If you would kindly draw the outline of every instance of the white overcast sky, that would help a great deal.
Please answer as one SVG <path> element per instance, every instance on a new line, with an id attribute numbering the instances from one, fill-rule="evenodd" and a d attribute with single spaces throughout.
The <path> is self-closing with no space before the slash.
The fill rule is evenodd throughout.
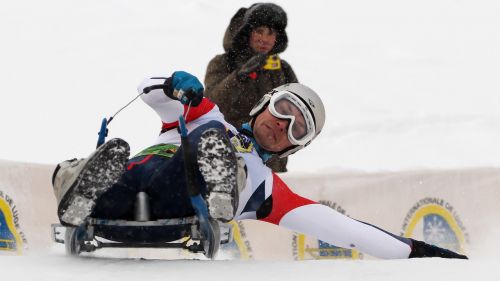
<path id="1" fill-rule="evenodd" d="M 338 168 L 369 170 L 395 170 L 427 167 L 500 166 L 500 87 L 498 81 L 500 74 L 500 1 L 445 1 L 355 0 L 351 1 L 277 1 L 289 14 L 289 47 L 282 57 L 291 63 L 300 80 L 314 89 L 323 97 L 327 110 L 327 122 L 321 136 L 307 149 L 293 156 L 289 166 L 291 171 L 313 172 Z M 3 2 L 0 11 L 0 75 L 2 98 L 0 104 L 1 140 L 0 159 L 53 164 L 69 158 L 86 156 L 94 149 L 98 128 L 103 117 L 108 117 L 136 95 L 136 86 L 145 77 L 151 75 L 168 75 L 179 69 L 191 72 L 203 80 L 206 66 L 213 56 L 222 52 L 222 36 L 230 18 L 239 7 L 250 5 L 254 1 L 160 1 L 124 1 L 23 0 Z M 117 117 L 110 126 L 110 136 L 127 139 L 134 153 L 151 144 L 158 133 L 160 121 L 148 107 L 138 100 Z"/>

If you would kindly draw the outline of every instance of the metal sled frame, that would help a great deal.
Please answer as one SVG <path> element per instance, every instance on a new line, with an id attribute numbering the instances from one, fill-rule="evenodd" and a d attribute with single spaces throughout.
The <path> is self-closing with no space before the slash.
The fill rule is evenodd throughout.
<path id="1" fill-rule="evenodd" d="M 77 227 L 52 224 L 52 235 L 54 241 L 65 245 L 65 250 L 68 255 L 77 256 L 83 252 L 93 252 L 102 248 L 171 248 L 183 249 L 193 253 L 203 253 L 208 259 L 213 259 L 217 252 L 220 244 L 225 244 L 232 241 L 232 225 L 211 220 L 210 221 L 211 226 L 214 231 L 214 240 L 208 240 L 203 238 L 200 231 L 200 225 L 196 216 L 177 219 L 166 219 L 151 221 L 104 220 L 100 219 L 90 218 L 83 224 Z M 121 241 L 113 241 L 105 232 L 127 232 L 132 236 L 140 236 L 153 230 L 168 233 L 176 228 L 180 229 L 178 233 L 183 237 L 173 236 L 150 240 L 144 239 L 132 239 Z"/>

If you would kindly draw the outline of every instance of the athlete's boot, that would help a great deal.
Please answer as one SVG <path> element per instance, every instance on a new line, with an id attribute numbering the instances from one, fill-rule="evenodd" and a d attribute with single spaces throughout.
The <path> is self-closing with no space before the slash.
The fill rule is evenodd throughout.
<path id="1" fill-rule="evenodd" d="M 64 161 L 57 166 L 53 174 L 52 179 L 53 186 L 58 206 L 58 216 L 62 224 L 76 226 L 82 224 L 86 218 L 90 215 L 95 204 L 96 199 L 101 195 L 115 183 L 116 183 L 123 172 L 128 159 L 130 147 L 123 139 L 112 139 L 101 146 L 87 158 Z"/>
<path id="2" fill-rule="evenodd" d="M 244 186 L 246 181 L 246 169 L 245 162 L 241 156 L 236 155 L 235 150 L 225 133 L 218 129 L 209 129 L 203 132 L 200 138 L 197 149 L 197 160 L 200 171 L 207 185 L 207 195 L 206 199 L 208 206 L 210 216 L 213 218 L 223 222 L 227 222 L 233 219 L 238 207 L 239 193 Z"/>
<path id="3" fill-rule="evenodd" d="M 410 239 L 412 243 L 412 250 L 410 254 L 409 258 L 413 258 L 436 257 L 444 258 L 459 259 L 468 259 L 468 257 L 464 255 L 459 254 L 449 250 L 432 245 L 425 243 L 426 242 Z"/>

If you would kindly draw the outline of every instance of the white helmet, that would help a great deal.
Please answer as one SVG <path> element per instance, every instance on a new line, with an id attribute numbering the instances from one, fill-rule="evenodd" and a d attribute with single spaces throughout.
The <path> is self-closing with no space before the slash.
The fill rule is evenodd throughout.
<path id="1" fill-rule="evenodd" d="M 325 111 L 324 106 L 320 98 L 313 90 L 306 86 L 299 83 L 290 83 L 278 87 L 265 94 L 258 103 L 254 106 L 250 112 L 252 119 L 262 112 L 267 106 L 271 113 L 276 117 L 291 120 L 288 132 L 288 137 L 290 141 L 294 145 L 282 151 L 276 153 L 281 157 L 285 157 L 292 154 L 308 145 L 321 131 L 325 122 Z M 297 107 L 301 112 L 304 117 L 306 126 L 306 132 L 297 136 L 292 129 L 295 119 L 294 117 L 281 112 L 274 107 L 275 103 L 283 99 L 287 100 Z"/>

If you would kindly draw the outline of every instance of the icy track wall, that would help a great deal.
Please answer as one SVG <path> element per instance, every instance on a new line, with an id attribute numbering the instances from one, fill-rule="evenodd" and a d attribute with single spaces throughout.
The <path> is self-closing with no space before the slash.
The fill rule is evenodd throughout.
<path id="1" fill-rule="evenodd" d="M 371 223 L 398 235 L 409 236 L 477 257 L 494 255 L 500 249 L 498 239 L 499 231 L 497 225 L 500 220 L 500 169 L 484 168 L 457 170 L 396 172 L 371 174 L 363 173 L 337 173 L 308 176 L 287 175 L 283 178 L 297 193 L 318 201 L 354 218 Z M 0 161 L 0 254 L 27 254 L 31 252 L 46 251 L 54 247 L 50 232 L 50 224 L 57 223 L 55 200 L 51 185 L 52 166 Z M 219 254 L 219 258 L 262 259 L 332 259 L 336 258 L 363 259 L 371 258 L 355 251 L 338 248 L 303 234 L 291 232 L 266 223 L 251 221 L 234 223 L 234 242 L 223 246 Z M 186 258 L 198 257 L 174 250 L 143 250 L 117 251 L 114 255 L 135 257 Z"/>

